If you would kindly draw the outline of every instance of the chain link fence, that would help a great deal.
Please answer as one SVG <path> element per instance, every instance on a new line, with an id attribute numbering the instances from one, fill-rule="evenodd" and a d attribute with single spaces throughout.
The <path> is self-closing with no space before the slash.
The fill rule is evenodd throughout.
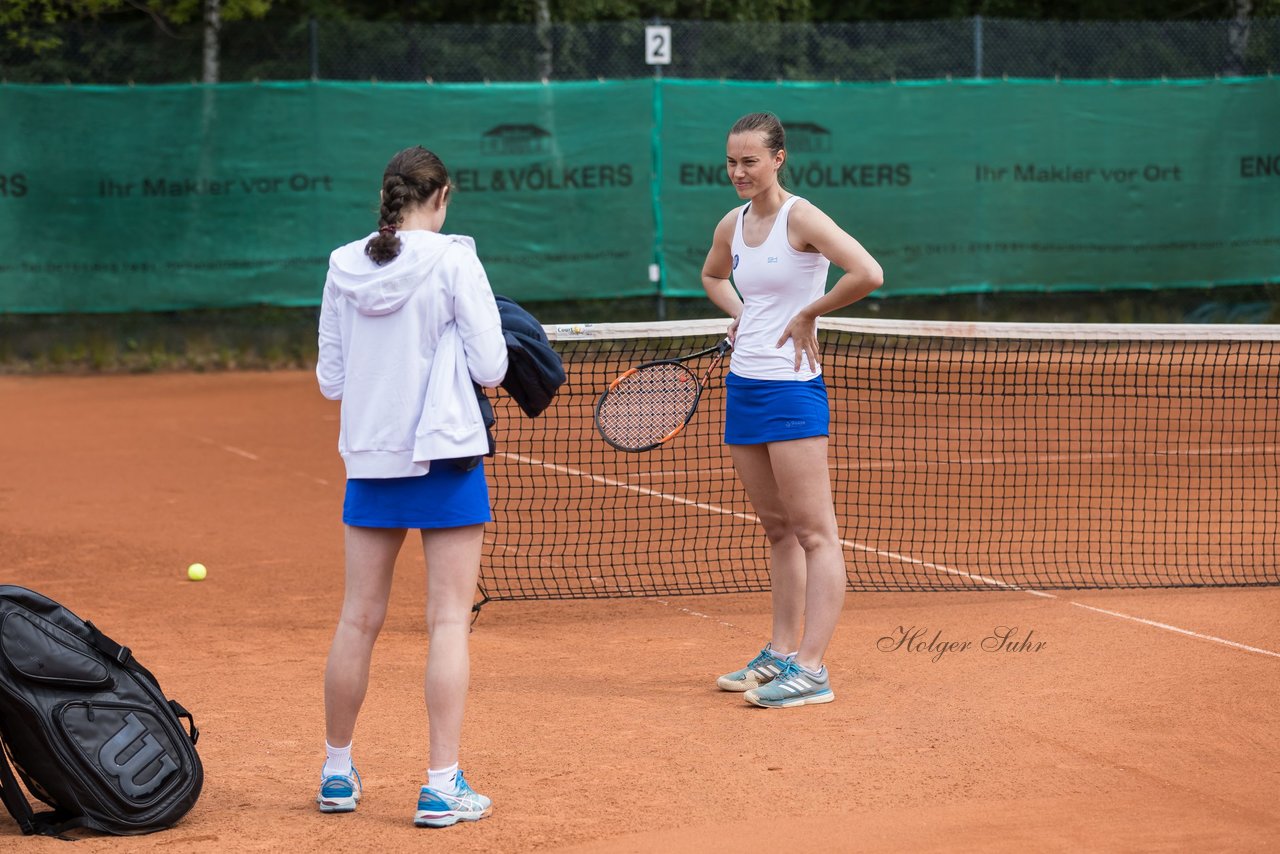
<path id="1" fill-rule="evenodd" d="M 864 81 L 986 77 L 1134 79 L 1267 75 L 1280 70 L 1280 17 L 1242 21 L 1064 22 L 978 18 L 924 21 L 837 23 L 744 23 L 664 21 L 671 29 L 671 61 L 660 74 L 689 79 Z M 454 82 L 613 79 L 652 76 L 656 70 L 644 60 L 645 21 L 536 25 L 418 25 L 402 23 L 304 20 L 291 24 L 244 21 L 223 24 L 219 40 L 219 78 L 222 82 L 308 79 Z M 162 30 L 147 19 L 125 24 L 83 21 L 62 27 L 60 47 L 39 53 L 0 43 L 0 79 L 11 82 L 102 84 L 188 82 L 202 79 L 203 30 L 199 24 Z"/>

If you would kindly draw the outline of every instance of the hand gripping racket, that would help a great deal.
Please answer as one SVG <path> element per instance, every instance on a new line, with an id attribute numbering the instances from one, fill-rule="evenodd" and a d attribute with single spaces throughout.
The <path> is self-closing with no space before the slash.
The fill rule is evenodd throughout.
<path id="1" fill-rule="evenodd" d="M 654 449 L 675 437 L 694 416 L 702 392 L 712 372 L 732 345 L 726 338 L 714 347 L 678 358 L 652 361 L 639 365 L 618 376 L 601 395 L 595 408 L 594 421 L 601 436 L 613 447 L 626 452 L 641 452 Z M 685 362 L 715 353 L 700 382 Z"/>

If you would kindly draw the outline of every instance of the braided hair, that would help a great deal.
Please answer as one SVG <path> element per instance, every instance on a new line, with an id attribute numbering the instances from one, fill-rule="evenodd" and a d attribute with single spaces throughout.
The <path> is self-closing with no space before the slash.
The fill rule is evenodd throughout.
<path id="1" fill-rule="evenodd" d="M 415 146 L 401 151 L 392 158 L 384 171 L 382 186 L 382 201 L 379 213 L 378 233 L 366 243 L 365 254 L 377 264 L 383 265 L 397 257 L 401 250 L 401 241 L 396 232 L 407 210 L 424 203 L 436 192 L 450 185 L 447 169 L 437 155 L 420 146 Z"/>

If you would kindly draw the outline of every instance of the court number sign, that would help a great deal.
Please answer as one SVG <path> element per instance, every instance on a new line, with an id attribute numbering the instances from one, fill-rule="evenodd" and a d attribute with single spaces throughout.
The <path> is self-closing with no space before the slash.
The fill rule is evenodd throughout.
<path id="1" fill-rule="evenodd" d="M 671 61 L 671 27 L 666 25 L 647 25 L 645 29 L 645 53 L 646 63 L 650 65 L 669 65 Z"/>

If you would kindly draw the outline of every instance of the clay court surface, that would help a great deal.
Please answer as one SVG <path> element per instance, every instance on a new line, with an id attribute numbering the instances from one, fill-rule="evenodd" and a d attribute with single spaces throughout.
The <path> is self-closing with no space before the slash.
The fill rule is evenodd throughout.
<path id="1" fill-rule="evenodd" d="M 487 604 L 472 634 L 472 685 L 461 758 L 467 777 L 496 803 L 490 819 L 445 830 L 415 830 L 410 821 L 426 758 L 421 676 L 426 650 L 421 552 L 406 548 L 354 746 L 366 798 L 355 815 L 321 816 L 312 804 L 323 756 L 322 671 L 342 595 L 342 465 L 336 451 L 338 405 L 321 399 L 311 373 L 301 372 L 33 378 L 1 376 L 0 581 L 34 588 L 92 621 L 133 652 L 196 717 L 207 782 L 198 804 L 177 827 L 144 838 L 87 838 L 75 850 L 193 852 L 237 851 L 678 852 L 774 850 L 835 851 L 1260 851 L 1280 849 L 1280 589 L 851 594 L 828 660 L 836 703 L 790 710 L 760 710 L 714 688 L 714 676 L 741 665 L 768 638 L 768 594 Z M 0 850 L 62 851 L 67 842 L 22 838 L 7 816 L 0 820 Z M 986 651 L 983 640 L 1008 630 L 1014 650 Z M 210 567 L 206 582 L 187 582 L 184 568 L 194 560 Z M 915 652 L 895 642 L 917 630 Z"/>

